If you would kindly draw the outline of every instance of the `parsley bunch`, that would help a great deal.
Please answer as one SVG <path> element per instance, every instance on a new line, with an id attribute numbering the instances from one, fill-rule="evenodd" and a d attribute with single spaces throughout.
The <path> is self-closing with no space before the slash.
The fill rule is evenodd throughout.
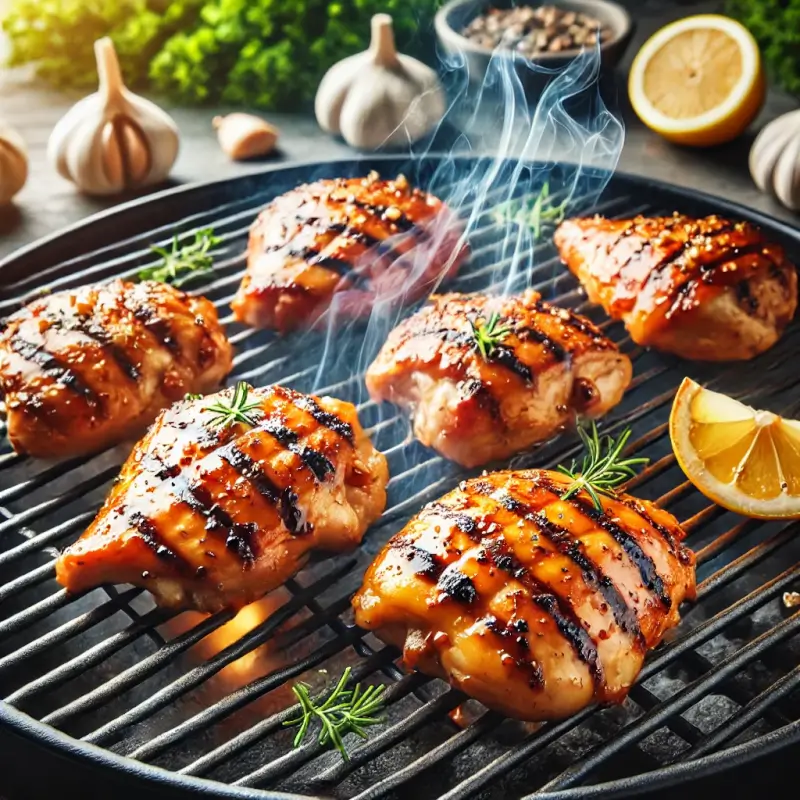
<path id="1" fill-rule="evenodd" d="M 39 76 L 56 85 L 86 88 L 97 85 L 92 42 L 108 34 L 117 47 L 125 78 L 132 87 L 153 89 L 183 103 L 221 102 L 270 109 L 294 108 L 312 99 L 321 77 L 333 63 L 368 47 L 371 15 L 385 11 L 393 17 L 398 46 L 402 51 L 419 54 L 424 39 L 419 33 L 429 26 L 440 0 L 13 0 L 3 26 L 11 41 L 11 64 L 35 63 Z"/>

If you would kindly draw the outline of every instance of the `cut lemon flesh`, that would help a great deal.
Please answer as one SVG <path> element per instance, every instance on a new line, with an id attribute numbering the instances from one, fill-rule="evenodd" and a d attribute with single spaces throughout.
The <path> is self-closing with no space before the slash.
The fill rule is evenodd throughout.
<path id="1" fill-rule="evenodd" d="M 750 32 L 735 20 L 719 15 L 697 15 L 680 20 L 661 29 L 644 44 L 632 64 L 629 80 L 629 94 L 634 110 L 646 125 L 673 142 L 698 146 L 708 146 L 726 142 L 742 133 L 755 117 L 764 101 L 766 86 L 759 49 Z"/>
<path id="2" fill-rule="evenodd" d="M 800 518 L 800 421 L 788 420 L 770 412 L 756 410 L 724 395 L 705 389 L 687 377 L 681 385 L 674 400 L 669 423 L 672 446 L 678 462 L 689 480 L 705 495 L 721 506 L 746 516 L 769 519 Z"/>

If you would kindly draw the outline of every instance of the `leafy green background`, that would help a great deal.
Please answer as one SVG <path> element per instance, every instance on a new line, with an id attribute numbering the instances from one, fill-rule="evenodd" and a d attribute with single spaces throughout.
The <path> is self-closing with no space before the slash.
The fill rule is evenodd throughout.
<path id="1" fill-rule="evenodd" d="M 800 94 L 800 0 L 727 0 L 726 7 L 727 13 L 741 21 L 750 31 L 759 43 L 766 66 L 773 80 L 791 93 Z"/>
<path id="2" fill-rule="evenodd" d="M 440 0 L 189 0 L 12 0 L 10 11 L 3 23 L 11 43 L 11 65 L 33 63 L 39 76 L 55 86 L 87 89 L 97 85 L 92 42 L 105 34 L 114 39 L 128 85 L 139 88 L 148 87 L 182 103 L 229 103 L 276 110 L 289 110 L 309 102 L 324 72 L 335 62 L 368 46 L 370 17 L 377 12 L 392 14 L 398 46 L 405 52 L 418 53 L 426 46 L 425 34 Z"/>

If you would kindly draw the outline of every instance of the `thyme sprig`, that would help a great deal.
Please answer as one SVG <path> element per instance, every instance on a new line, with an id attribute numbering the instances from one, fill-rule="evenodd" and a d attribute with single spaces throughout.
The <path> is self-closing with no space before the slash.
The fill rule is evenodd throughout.
<path id="1" fill-rule="evenodd" d="M 520 200 L 509 200 L 496 207 L 492 214 L 493 220 L 498 224 L 512 223 L 530 227 L 534 241 L 538 241 L 542 234 L 545 226 L 554 226 L 559 224 L 564 218 L 570 197 L 555 205 L 550 194 L 549 180 L 545 182 L 537 194 Z"/>
<path id="2" fill-rule="evenodd" d="M 295 748 L 299 747 L 305 738 L 314 719 L 318 720 L 321 726 L 318 741 L 321 746 L 332 744 L 339 752 L 344 761 L 350 760 L 342 737 L 349 733 L 354 733 L 363 739 L 369 738 L 365 727 L 382 723 L 384 718 L 376 716 L 384 707 L 383 693 L 386 686 L 369 686 L 363 691 L 359 683 L 351 690 L 345 688 L 350 678 L 351 668 L 347 667 L 329 697 L 319 705 L 310 695 L 309 688 L 305 683 L 297 683 L 292 689 L 300 705 L 301 715 L 284 722 L 284 726 L 300 726 L 293 742 Z"/>
<path id="3" fill-rule="evenodd" d="M 161 263 L 141 269 L 138 273 L 139 280 L 150 280 L 170 284 L 179 287 L 191 279 L 212 270 L 214 261 L 209 251 L 222 240 L 215 236 L 211 228 L 195 231 L 193 241 L 183 244 L 178 234 L 173 237 L 171 249 L 151 245 L 151 250 L 162 258 Z"/>
<path id="4" fill-rule="evenodd" d="M 474 343 L 475 347 L 485 360 L 491 357 L 494 351 L 511 332 L 511 328 L 504 325 L 500 325 L 500 315 L 496 312 L 491 315 L 488 323 L 470 321 Z"/>
<path id="5" fill-rule="evenodd" d="M 569 468 L 563 465 L 558 465 L 557 470 L 573 479 L 562 499 L 568 499 L 584 489 L 590 495 L 597 510 L 602 511 L 602 506 L 599 495 L 614 497 L 614 488 L 636 475 L 636 468 L 648 464 L 650 459 L 643 457 L 625 458 L 622 454 L 632 431 L 628 428 L 616 439 L 608 435 L 600 437 L 596 425 L 593 421 L 589 431 L 582 427 L 577 429 L 587 451 L 580 464 L 574 459 Z"/>
<path id="6" fill-rule="evenodd" d="M 238 423 L 245 424 L 252 427 L 258 424 L 258 416 L 256 412 L 260 409 L 261 403 L 260 399 L 248 400 L 251 387 L 245 381 L 238 381 L 229 403 L 219 401 L 203 409 L 205 411 L 211 412 L 215 415 L 210 421 L 211 425 L 222 428 Z"/>

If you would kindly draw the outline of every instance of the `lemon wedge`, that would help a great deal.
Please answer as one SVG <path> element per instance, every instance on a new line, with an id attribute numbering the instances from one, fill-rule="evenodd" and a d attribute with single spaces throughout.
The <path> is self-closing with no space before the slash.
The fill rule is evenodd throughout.
<path id="1" fill-rule="evenodd" d="M 722 507 L 746 516 L 765 519 L 800 518 L 800 421 L 785 419 L 768 411 L 756 410 L 722 394 L 704 388 L 687 377 L 681 385 L 674 400 L 669 425 L 672 446 L 679 464 L 689 480 L 706 496 Z"/>
<path id="2" fill-rule="evenodd" d="M 736 21 L 724 16 L 708 14 L 688 17 L 663 27 L 645 43 L 634 59 L 629 76 L 629 96 L 635 112 L 646 125 L 669 140 L 677 143 L 696 146 L 711 146 L 731 140 L 743 132 L 756 116 L 764 101 L 766 84 L 758 45 L 748 30 Z"/>

